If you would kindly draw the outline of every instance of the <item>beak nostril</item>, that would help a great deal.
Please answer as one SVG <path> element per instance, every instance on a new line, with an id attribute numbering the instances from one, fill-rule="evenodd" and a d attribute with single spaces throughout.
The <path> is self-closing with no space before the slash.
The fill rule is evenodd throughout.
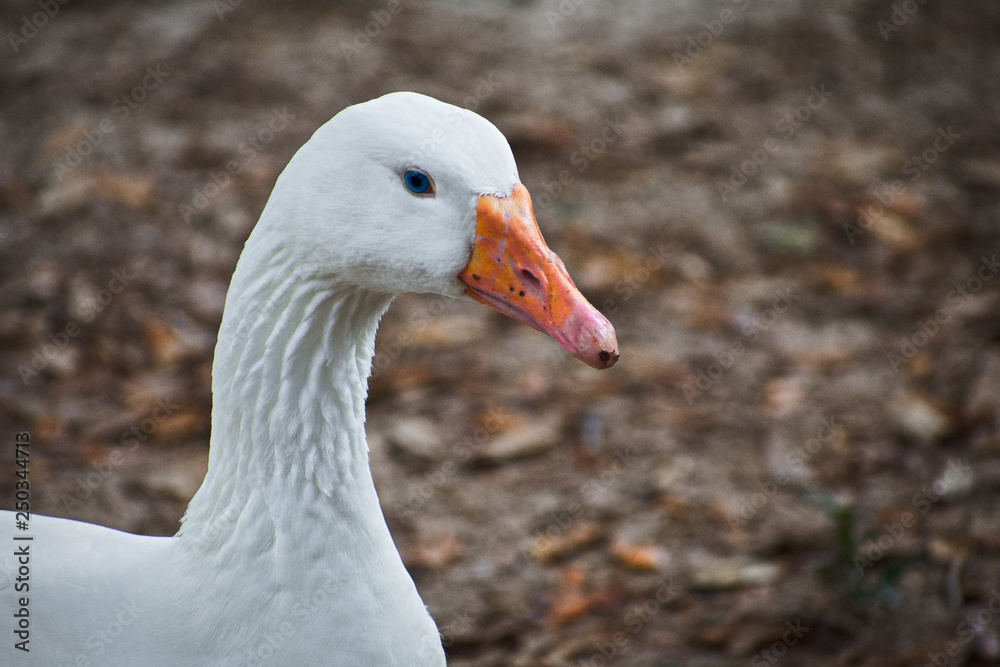
<path id="1" fill-rule="evenodd" d="M 524 278 L 524 281 L 533 287 L 540 289 L 542 288 L 542 283 L 539 279 L 534 276 L 536 275 L 527 269 L 521 269 L 521 277 Z"/>
<path id="2" fill-rule="evenodd" d="M 533 273 L 527 269 L 521 269 L 521 280 L 525 289 L 533 296 L 538 299 L 545 301 L 545 289 L 542 285 L 542 281 Z M 520 296 L 524 296 L 523 290 Z"/>

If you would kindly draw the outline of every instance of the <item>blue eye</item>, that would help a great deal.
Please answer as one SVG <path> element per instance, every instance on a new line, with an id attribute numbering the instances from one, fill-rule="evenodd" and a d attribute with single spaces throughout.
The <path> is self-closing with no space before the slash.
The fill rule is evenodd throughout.
<path id="1" fill-rule="evenodd" d="M 409 191 L 415 194 L 422 195 L 430 195 L 434 194 L 434 190 L 432 182 L 429 176 L 424 172 L 417 170 L 408 170 L 403 173 L 403 181 Z"/>

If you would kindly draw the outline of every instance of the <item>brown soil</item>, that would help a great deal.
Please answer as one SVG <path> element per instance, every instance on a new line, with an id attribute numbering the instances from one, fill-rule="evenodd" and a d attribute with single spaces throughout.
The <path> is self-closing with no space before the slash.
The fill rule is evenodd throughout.
<path id="1" fill-rule="evenodd" d="M 73 0 L 32 33 L 38 2 L 5 3 L 0 128 L 0 424 L 4 448 L 2 507 L 13 507 L 13 433 L 31 432 L 34 510 L 147 534 L 170 535 L 205 471 L 208 444 L 212 352 L 229 276 L 279 171 L 312 131 L 343 107 L 397 89 L 417 90 L 480 111 L 509 137 L 549 244 L 562 256 L 583 291 L 616 324 L 623 355 L 610 372 L 588 370 L 542 336 L 480 306 L 421 296 L 400 297 L 382 324 L 368 410 L 373 469 L 391 530 L 443 635 L 452 665 L 981 665 L 1000 661 L 1000 283 L 1000 11 L 995 3 L 856 0 L 704 3 L 516 2 L 504 3 L 104 2 Z"/>

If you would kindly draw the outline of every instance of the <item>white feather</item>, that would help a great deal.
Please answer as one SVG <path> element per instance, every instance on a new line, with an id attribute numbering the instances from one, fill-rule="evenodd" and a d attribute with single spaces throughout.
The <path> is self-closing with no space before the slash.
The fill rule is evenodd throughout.
<path id="1" fill-rule="evenodd" d="M 396 93 L 344 110 L 315 133 L 284 170 L 240 260 L 229 291 L 214 361 L 210 468 L 175 537 L 142 537 L 80 522 L 33 516 L 30 549 L 30 654 L 18 651 L 9 632 L 0 646 L 0 663 L 14 665 L 210 666 L 239 665 L 444 665 L 440 637 L 397 553 L 384 520 L 370 475 L 364 429 L 364 407 L 378 321 L 397 292 L 416 291 L 458 296 L 463 289 L 455 277 L 468 262 L 475 226 L 475 204 L 481 194 L 508 194 L 519 179 L 510 149 L 499 131 L 477 115 L 414 93 Z M 400 175 L 407 168 L 421 168 L 433 177 L 436 197 L 416 197 L 405 188 Z M 16 598 L 17 563 L 6 540 L 0 589 L 6 610 Z M 12 513 L 0 515 L 3 532 L 15 524 Z"/>

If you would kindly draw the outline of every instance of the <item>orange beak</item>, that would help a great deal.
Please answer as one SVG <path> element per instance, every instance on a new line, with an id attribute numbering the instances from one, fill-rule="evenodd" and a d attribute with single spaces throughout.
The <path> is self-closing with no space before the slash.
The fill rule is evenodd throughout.
<path id="1" fill-rule="evenodd" d="M 579 292 L 559 257 L 549 249 L 542 237 L 533 213 L 530 196 L 524 185 L 516 184 L 510 196 L 483 195 L 478 199 L 476 236 L 470 261 L 458 277 L 466 286 L 465 294 L 509 316 L 550 336 L 569 354 L 595 368 L 610 368 L 620 358 L 614 327 Z"/>

